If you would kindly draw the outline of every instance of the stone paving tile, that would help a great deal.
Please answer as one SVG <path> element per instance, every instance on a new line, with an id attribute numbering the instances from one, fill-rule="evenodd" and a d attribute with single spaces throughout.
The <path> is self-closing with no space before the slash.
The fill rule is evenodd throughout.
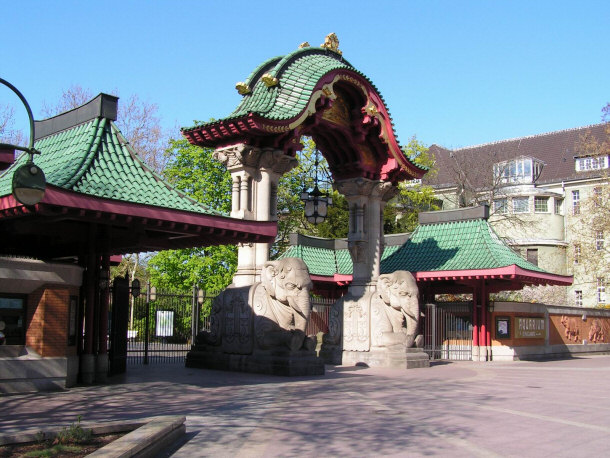
<path id="1" fill-rule="evenodd" d="M 127 376 L 113 378 L 111 385 L 73 388 L 67 392 L 5 396 L 0 401 L 0 433 L 28 426 L 70 425 L 81 414 L 84 421 L 129 419 L 157 415 L 186 415 L 188 441 L 172 455 L 177 457 L 334 456 L 439 456 L 468 457 L 473 456 L 542 457 L 607 456 L 610 436 L 610 397 L 607 393 L 607 381 L 610 374 L 610 355 L 551 362 L 472 363 L 466 362 L 436 365 L 430 368 L 405 371 L 392 369 L 328 367 L 325 377 L 291 378 L 190 369 L 179 366 L 130 366 Z"/>

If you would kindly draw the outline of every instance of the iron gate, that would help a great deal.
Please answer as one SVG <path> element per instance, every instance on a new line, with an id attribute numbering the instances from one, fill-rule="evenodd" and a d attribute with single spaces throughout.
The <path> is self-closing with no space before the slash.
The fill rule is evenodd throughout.
<path id="1" fill-rule="evenodd" d="M 445 303 L 443 304 L 426 304 L 424 339 L 424 349 L 429 356 L 431 360 L 472 360 L 472 303 Z"/>
<path id="2" fill-rule="evenodd" d="M 219 292 L 206 293 L 194 288 L 190 294 L 158 291 L 150 288 L 134 297 L 132 288 L 129 286 L 129 299 L 118 302 L 115 294 L 111 294 L 110 351 L 117 361 L 122 362 L 122 369 L 116 372 L 125 372 L 125 365 L 160 363 L 184 363 L 187 352 L 191 349 L 191 345 L 199 331 L 209 330 L 209 315 L 212 303 Z M 319 298 L 312 298 L 312 313 L 306 331 L 308 335 L 328 332 L 328 315 L 334 300 Z M 126 290 L 128 281 L 124 281 Z M 116 283 L 112 290 L 117 288 Z"/>
<path id="3" fill-rule="evenodd" d="M 191 349 L 191 345 L 198 332 L 204 329 L 209 329 L 209 312 L 211 303 L 218 293 L 203 293 L 194 288 L 190 294 L 158 291 L 148 288 L 145 292 L 134 297 L 131 287 L 130 292 L 127 321 L 127 338 L 126 361 L 128 365 L 156 363 L 184 363 L 187 352 Z"/>

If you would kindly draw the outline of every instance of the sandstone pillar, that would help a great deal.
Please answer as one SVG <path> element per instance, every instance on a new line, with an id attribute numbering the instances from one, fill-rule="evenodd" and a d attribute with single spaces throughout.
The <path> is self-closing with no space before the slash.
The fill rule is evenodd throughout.
<path id="1" fill-rule="evenodd" d="M 348 246 L 353 263 L 353 279 L 349 289 L 350 295 L 355 298 L 362 297 L 366 291 L 373 290 L 380 272 L 380 262 L 383 249 L 383 212 L 385 205 L 397 192 L 397 188 L 388 182 L 370 180 L 359 177 L 354 179 L 345 180 L 335 183 L 335 189 L 346 197 L 349 205 L 349 223 Z"/>
<path id="2" fill-rule="evenodd" d="M 261 221 L 277 221 L 277 188 L 280 177 L 297 165 L 298 161 L 281 150 L 270 148 L 260 148 L 242 144 L 238 144 L 217 149 L 214 154 L 214 158 L 224 164 L 232 175 L 233 182 L 232 193 L 232 207 L 231 216 L 248 220 Z M 238 268 L 233 280 L 234 286 L 245 286 L 253 284 L 260 280 L 260 271 L 263 265 L 269 258 L 269 243 L 245 243 L 238 246 Z"/>

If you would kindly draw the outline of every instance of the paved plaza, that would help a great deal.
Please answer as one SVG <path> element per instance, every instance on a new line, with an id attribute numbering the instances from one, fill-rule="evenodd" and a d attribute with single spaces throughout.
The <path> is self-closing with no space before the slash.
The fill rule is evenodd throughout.
<path id="1" fill-rule="evenodd" d="M 0 434 L 31 427 L 69 425 L 81 414 L 84 421 L 106 421 L 164 415 L 186 415 L 187 433 L 184 443 L 171 455 L 176 457 L 349 456 L 554 457 L 607 456 L 610 452 L 610 356 L 593 356 L 545 362 L 439 363 L 428 369 L 402 370 L 327 366 L 326 376 L 289 378 L 185 368 L 181 365 L 129 366 L 127 375 L 112 378 L 110 385 L 74 388 L 64 392 L 6 396 L 0 399 Z"/>

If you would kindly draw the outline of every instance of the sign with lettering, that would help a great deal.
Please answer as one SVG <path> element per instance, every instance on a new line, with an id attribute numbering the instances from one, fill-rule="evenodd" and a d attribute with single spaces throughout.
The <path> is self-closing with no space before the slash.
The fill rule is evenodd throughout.
<path id="1" fill-rule="evenodd" d="M 515 338 L 545 338 L 546 336 L 545 318 L 525 317 L 515 317 Z"/>

